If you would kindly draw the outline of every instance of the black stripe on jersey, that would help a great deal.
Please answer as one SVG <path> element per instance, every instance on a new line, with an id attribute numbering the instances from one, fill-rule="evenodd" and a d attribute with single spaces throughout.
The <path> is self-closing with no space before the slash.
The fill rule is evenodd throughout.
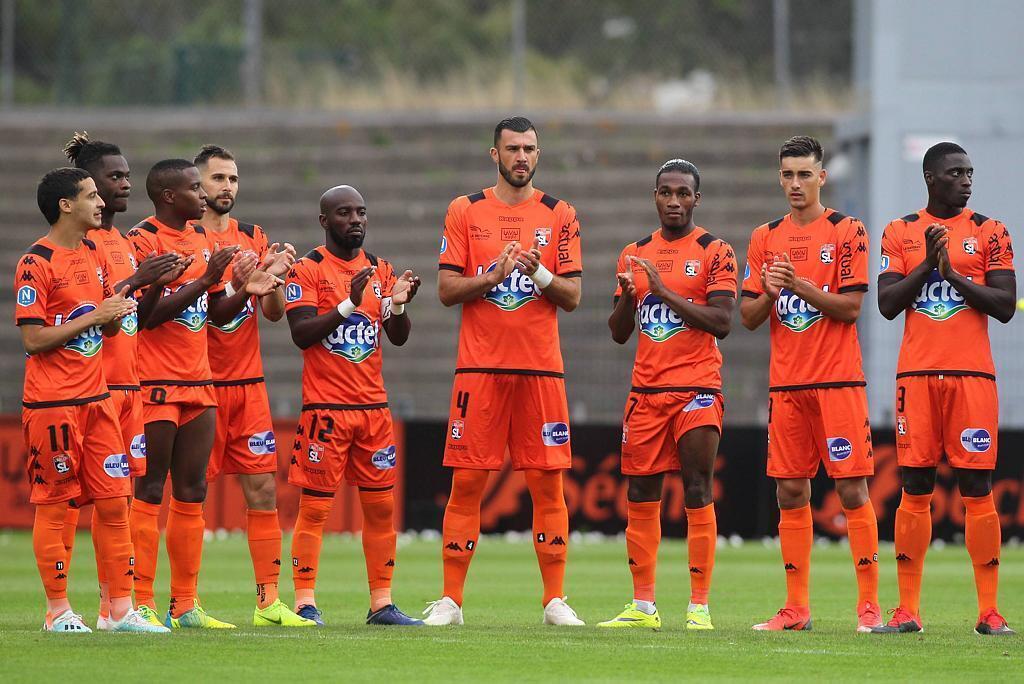
<path id="1" fill-rule="evenodd" d="M 564 373 L 559 372 L 525 369 L 487 368 L 456 368 L 455 374 L 470 373 L 513 375 L 525 375 L 564 378 Z"/>
<path id="2" fill-rule="evenodd" d="M 728 290 L 717 290 L 706 293 L 707 299 L 714 297 L 723 297 L 736 298 L 736 293 L 732 291 Z"/>
<path id="3" fill-rule="evenodd" d="M 914 214 L 910 214 L 903 216 L 901 220 L 908 224 L 915 222 L 920 218 L 919 214 L 915 213 Z"/>
<path id="4" fill-rule="evenodd" d="M 741 296 L 749 298 L 753 298 L 755 299 L 761 296 L 761 294 L 756 292 L 745 289 L 741 291 Z"/>
<path id="5" fill-rule="evenodd" d="M 140 385 L 108 385 L 108 389 L 114 391 L 140 391 Z"/>
<path id="6" fill-rule="evenodd" d="M 93 241 L 89 239 L 83 238 L 82 243 L 90 249 L 95 251 L 96 250 L 96 246 L 94 242 Z"/>
<path id="7" fill-rule="evenodd" d="M 829 382 L 782 386 L 769 386 L 769 392 L 795 391 L 807 389 L 822 389 L 837 388 L 866 387 L 866 381 L 848 381 L 846 382 Z"/>
<path id="8" fill-rule="evenodd" d="M 255 239 L 255 225 L 246 223 L 239 221 L 237 224 L 239 230 L 247 235 L 251 238 Z"/>
<path id="9" fill-rule="evenodd" d="M 860 285 L 853 285 L 845 286 L 838 288 L 837 292 L 841 294 L 852 292 L 867 292 L 869 288 L 865 283 Z"/>
<path id="10" fill-rule="evenodd" d="M 265 382 L 265 378 L 261 376 L 251 378 L 236 380 L 213 380 L 213 387 L 227 387 L 260 384 Z"/>
<path id="11" fill-rule="evenodd" d="M 196 233 L 204 235 L 206 234 L 205 228 L 197 223 L 192 223 L 191 226 Z"/>
<path id="12" fill-rule="evenodd" d="M 68 406 L 77 406 L 95 402 L 110 398 L 109 391 L 99 395 L 69 400 L 36 402 L 23 402 L 23 407 L 30 409 L 38 409 Z"/>
<path id="13" fill-rule="evenodd" d="M 649 235 L 639 240 L 635 243 L 637 247 L 643 246 L 651 242 L 653 238 L 653 235 Z"/>
<path id="14" fill-rule="evenodd" d="M 898 373 L 895 377 L 898 379 L 906 377 L 933 376 L 941 375 L 959 377 L 978 377 L 995 381 L 996 377 L 992 374 L 977 371 L 955 370 L 922 370 L 920 371 L 914 371 Z"/>
<path id="15" fill-rule="evenodd" d="M 451 264 L 441 263 L 437 266 L 439 270 L 450 270 L 459 273 L 464 273 L 464 267 L 459 266 Z"/>
<path id="16" fill-rule="evenodd" d="M 553 211 L 559 202 L 559 199 L 545 193 L 540 202 Z"/>
<path id="17" fill-rule="evenodd" d="M 976 225 L 980 227 L 986 222 L 990 220 L 988 217 L 976 212 L 972 215 L 971 219 Z"/>
<path id="18" fill-rule="evenodd" d="M 388 408 L 388 402 L 364 404 L 346 404 L 324 403 L 314 403 L 302 405 L 301 409 L 302 411 L 322 409 L 333 410 L 368 410 L 373 409 Z"/>
<path id="19" fill-rule="evenodd" d="M 986 271 L 986 275 L 991 275 L 995 274 L 1000 275 L 1015 275 L 1015 271 L 1012 269 L 992 269 Z"/>
<path id="20" fill-rule="evenodd" d="M 769 230 L 773 230 L 780 225 L 785 217 L 781 217 L 768 223 L 767 225 Z"/>
<path id="21" fill-rule="evenodd" d="M 562 274 L 558 274 L 564 278 L 576 278 L 581 277 L 583 273 L 580 269 L 576 271 L 573 271 Z"/>
<path id="22" fill-rule="evenodd" d="M 629 392 L 639 394 L 650 394 L 674 392 L 695 392 L 699 394 L 721 394 L 721 388 L 712 388 L 691 386 L 673 387 L 642 387 L 632 386 Z"/>
<path id="23" fill-rule="evenodd" d="M 17 326 L 26 325 L 45 325 L 45 320 L 40 318 L 19 318 L 15 321 Z"/>
<path id="24" fill-rule="evenodd" d="M 707 249 L 709 245 L 717 239 L 716 237 L 709 233 L 705 233 L 698 238 L 697 242 L 702 248 Z"/>
<path id="25" fill-rule="evenodd" d="M 838 225 L 838 223 L 848 218 L 847 216 L 837 211 L 833 211 L 827 218 L 828 221 L 834 225 Z"/>
<path id="26" fill-rule="evenodd" d="M 364 250 L 364 254 L 370 262 L 372 266 L 377 267 L 379 262 L 378 258 L 374 255 Z"/>
<path id="27" fill-rule="evenodd" d="M 34 255 L 39 256 L 48 261 L 50 261 L 53 254 L 53 250 L 45 246 L 37 244 L 33 244 L 26 252 L 27 255 Z"/>
<path id="28" fill-rule="evenodd" d="M 155 234 L 158 232 L 158 228 L 147 220 L 143 220 L 134 227 L 133 230 L 144 230 L 151 233 Z"/>
<path id="29" fill-rule="evenodd" d="M 317 248 L 314 248 L 301 258 L 307 258 L 317 263 L 323 262 L 323 255 L 319 252 Z"/>
<path id="30" fill-rule="evenodd" d="M 190 387 L 211 386 L 213 383 L 212 379 L 210 380 L 189 381 L 183 380 L 167 380 L 159 379 L 157 380 L 149 380 L 141 381 L 141 386 L 173 386 Z"/>
<path id="31" fill-rule="evenodd" d="M 485 199 L 485 194 L 483 191 L 479 191 L 479 192 L 472 194 L 467 197 L 470 203 L 475 203 Z"/>

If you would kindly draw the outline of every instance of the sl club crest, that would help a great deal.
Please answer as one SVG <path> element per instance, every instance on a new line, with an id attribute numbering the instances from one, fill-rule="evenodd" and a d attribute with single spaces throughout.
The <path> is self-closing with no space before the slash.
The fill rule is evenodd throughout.
<path id="1" fill-rule="evenodd" d="M 834 262 L 835 258 L 835 252 L 836 248 L 835 244 L 828 243 L 821 246 L 820 251 L 820 261 L 824 264 L 830 264 Z"/>
<path id="2" fill-rule="evenodd" d="M 908 428 L 907 427 L 907 421 L 905 416 L 899 415 L 901 416 L 897 416 L 896 425 L 897 434 L 901 436 L 907 435 Z"/>
<path id="3" fill-rule="evenodd" d="M 322 444 L 310 443 L 308 447 L 308 460 L 312 463 L 320 463 L 323 457 L 325 448 Z"/>
<path id="4" fill-rule="evenodd" d="M 460 420 L 453 420 L 451 424 L 450 435 L 453 440 L 459 440 L 463 437 L 464 433 L 465 427 L 464 421 Z"/>
<path id="5" fill-rule="evenodd" d="M 972 236 L 964 239 L 962 245 L 964 252 L 968 255 L 973 255 L 977 253 L 978 247 L 978 242 L 976 238 Z"/>
<path id="6" fill-rule="evenodd" d="M 684 271 L 685 275 L 689 277 L 693 277 L 697 276 L 700 272 L 701 262 L 698 260 L 686 260 L 684 267 Z"/>
<path id="7" fill-rule="evenodd" d="M 537 228 L 535 231 L 535 238 L 539 246 L 543 247 L 548 245 L 550 243 L 552 228 Z"/>
<path id="8" fill-rule="evenodd" d="M 374 294 L 377 299 L 382 299 L 382 290 L 380 282 L 375 280 L 372 284 Z"/>

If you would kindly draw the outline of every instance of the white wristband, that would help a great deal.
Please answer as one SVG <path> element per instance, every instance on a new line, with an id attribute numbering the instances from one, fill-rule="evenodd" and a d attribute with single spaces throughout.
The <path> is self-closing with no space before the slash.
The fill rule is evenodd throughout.
<path id="1" fill-rule="evenodd" d="M 225 286 L 225 292 L 228 297 L 233 296 L 236 292 L 236 291 L 232 284 L 229 281 Z"/>
<path id="2" fill-rule="evenodd" d="M 356 309 L 356 305 L 352 302 L 350 298 L 347 298 L 337 305 L 337 312 L 344 318 L 348 318 Z"/>
<path id="3" fill-rule="evenodd" d="M 529 276 L 534 283 L 542 290 L 552 283 L 554 276 L 544 265 L 541 264 L 533 274 Z"/>
<path id="4" fill-rule="evenodd" d="M 390 311 L 394 315 L 402 315 L 405 311 L 406 304 L 393 304 L 392 302 Z"/>

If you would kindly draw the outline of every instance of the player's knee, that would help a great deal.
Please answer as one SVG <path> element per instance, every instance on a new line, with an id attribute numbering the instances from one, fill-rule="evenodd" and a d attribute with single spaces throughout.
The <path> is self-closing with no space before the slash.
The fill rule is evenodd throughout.
<path id="1" fill-rule="evenodd" d="M 627 497 L 629 501 L 636 503 L 641 503 L 659 501 L 662 495 L 662 477 L 629 477 Z"/>
<path id="2" fill-rule="evenodd" d="M 962 497 L 980 497 L 987 496 L 992 490 L 991 471 L 985 470 L 973 470 L 957 469 L 959 491 Z"/>
<path id="3" fill-rule="evenodd" d="M 164 490 L 164 481 L 144 477 L 136 479 L 134 491 L 134 496 L 139 499 L 147 503 L 158 505 L 162 502 Z"/>
<path id="4" fill-rule="evenodd" d="M 836 480 L 836 490 L 844 509 L 852 509 L 862 507 L 869 499 L 869 495 L 866 478 L 846 478 Z"/>
<path id="5" fill-rule="evenodd" d="M 174 498 L 179 501 L 185 503 L 200 503 L 204 502 L 207 494 L 207 485 L 205 478 L 198 482 L 177 484 L 173 485 L 173 490 Z"/>
<path id="6" fill-rule="evenodd" d="M 918 496 L 933 494 L 936 474 L 934 468 L 909 468 L 905 467 L 901 469 L 901 478 L 904 491 L 908 494 Z"/>
<path id="7" fill-rule="evenodd" d="M 798 508 L 807 505 L 810 499 L 810 486 L 808 480 L 800 479 L 779 479 L 776 481 L 777 487 L 777 500 L 780 507 L 787 509 Z"/>
<path id="8" fill-rule="evenodd" d="M 702 508 L 708 505 L 712 502 L 712 489 L 710 479 L 700 476 L 698 477 L 688 478 L 684 484 L 684 503 L 687 508 Z"/>
<path id="9" fill-rule="evenodd" d="M 247 477 L 242 480 L 244 494 L 249 508 L 257 510 L 272 510 L 276 508 L 276 483 L 273 474 L 268 474 L 264 476 Z"/>

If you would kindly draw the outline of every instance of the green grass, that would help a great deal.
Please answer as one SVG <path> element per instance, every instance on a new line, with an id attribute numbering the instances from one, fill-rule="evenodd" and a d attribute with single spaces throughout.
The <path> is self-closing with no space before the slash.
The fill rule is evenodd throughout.
<path id="1" fill-rule="evenodd" d="M 981 638 L 972 633 L 976 610 L 970 563 L 962 546 L 930 551 L 925 576 L 925 634 L 881 636 L 854 634 L 855 581 L 848 550 L 837 545 L 815 548 L 812 573 L 813 633 L 753 633 L 749 625 L 771 615 L 781 605 L 785 585 L 777 550 L 755 543 L 719 549 L 711 604 L 716 631 L 690 634 L 683 628 L 688 584 L 684 543 L 664 543 L 659 570 L 659 606 L 665 627 L 659 632 L 603 632 L 592 627 L 559 629 L 541 626 L 540 581 L 532 546 L 495 539 L 483 539 L 470 574 L 465 601 L 467 626 L 460 628 L 389 629 L 365 627 L 365 574 L 359 541 L 332 536 L 325 543 L 317 598 L 329 626 L 322 630 L 252 629 L 251 569 L 244 536 L 207 542 L 200 588 L 204 604 L 213 616 L 238 623 L 240 630 L 229 632 L 180 632 L 165 637 L 103 634 L 64 638 L 40 633 L 43 597 L 27 534 L 0 532 L 0 676 L 5 682 L 107 679 L 283 681 L 294 678 L 374 681 L 441 680 L 538 681 L 589 679 L 676 680 L 686 678 L 769 679 L 1018 680 L 1024 672 L 1023 638 Z M 616 614 L 631 592 L 622 543 L 604 542 L 571 545 L 566 589 L 571 604 L 590 625 Z M 395 599 L 411 615 L 439 594 L 441 572 L 439 544 L 415 540 L 399 551 Z M 1003 556 L 1001 593 L 1004 613 L 1017 628 L 1024 624 L 1024 549 L 1006 548 Z M 96 601 L 92 547 L 87 536 L 79 536 L 72 566 L 72 602 L 93 623 Z M 896 597 L 892 550 L 883 549 L 881 602 L 890 608 Z M 161 558 L 157 601 L 166 601 L 167 563 Z M 286 576 L 282 589 L 287 601 L 291 597 L 291 582 Z"/>

